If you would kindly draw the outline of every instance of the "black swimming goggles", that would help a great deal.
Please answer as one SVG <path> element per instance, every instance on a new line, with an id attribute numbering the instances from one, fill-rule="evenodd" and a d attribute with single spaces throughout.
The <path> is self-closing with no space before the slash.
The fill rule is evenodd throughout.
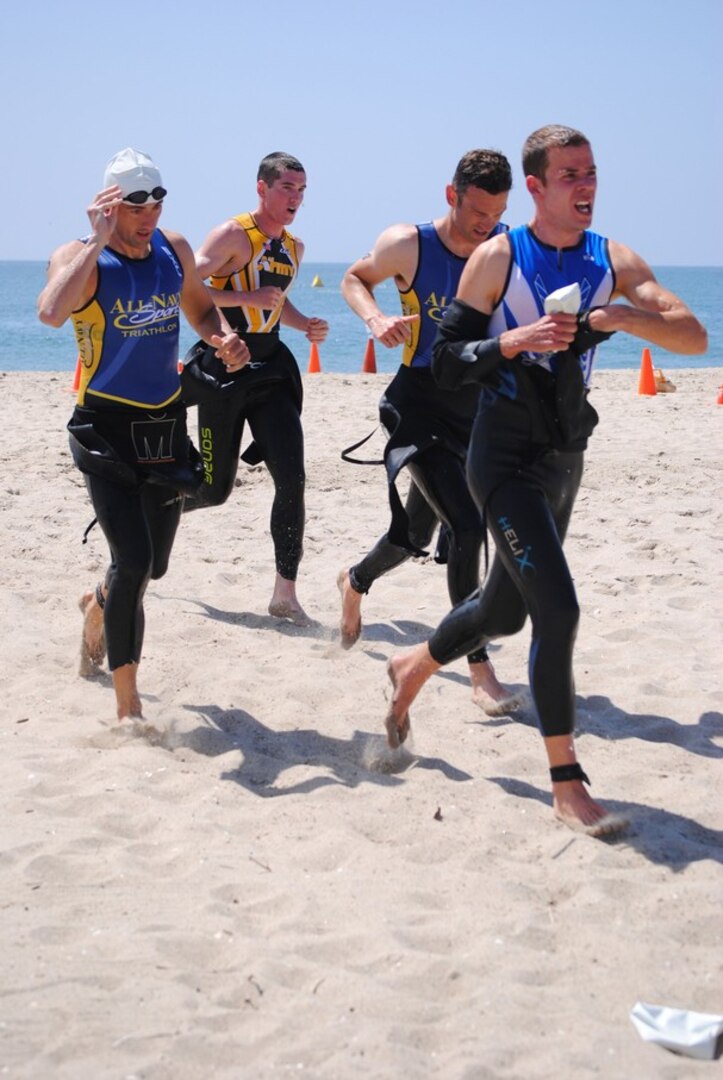
<path id="1" fill-rule="evenodd" d="M 122 201 L 138 205 L 145 204 L 151 198 L 156 202 L 160 202 L 167 194 L 167 190 L 161 186 L 156 186 L 150 192 L 139 190 L 124 196 Z"/>

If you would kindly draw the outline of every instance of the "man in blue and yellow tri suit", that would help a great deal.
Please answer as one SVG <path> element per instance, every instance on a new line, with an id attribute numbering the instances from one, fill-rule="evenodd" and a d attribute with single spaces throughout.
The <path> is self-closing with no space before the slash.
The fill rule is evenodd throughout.
<path id="1" fill-rule="evenodd" d="M 479 555 L 484 535 L 482 518 L 468 490 L 465 474 L 465 460 L 479 393 L 474 389 L 448 393 L 437 388 L 430 373 L 432 342 L 448 305 L 452 302 L 469 255 L 482 243 L 508 228 L 500 222 L 512 183 L 511 170 L 506 158 L 496 150 L 478 149 L 463 155 L 446 190 L 447 214 L 422 225 L 397 224 L 383 231 L 371 252 L 349 267 L 342 282 L 342 292 L 349 305 L 365 322 L 373 338 L 388 347 L 403 346 L 402 363 L 380 402 L 380 420 L 390 436 L 385 452 L 392 514 L 390 529 L 359 563 L 339 573 L 338 582 L 342 600 L 341 643 L 349 649 L 361 635 L 361 599 L 375 580 L 428 545 L 439 521 L 445 525 L 448 594 L 455 604 L 479 587 Z M 468 655 L 473 700 L 493 715 L 513 708 L 514 698 L 497 680 L 484 647 Z M 374 297 L 374 287 L 391 277 L 399 290 L 402 312 L 392 316 L 382 313 Z M 404 512 L 393 483 L 400 469 L 406 465 L 412 480 Z"/>
<path id="2" fill-rule="evenodd" d="M 225 503 L 234 487 L 244 426 L 247 420 L 254 440 L 242 456 L 249 465 L 264 461 L 272 477 L 275 491 L 270 525 L 275 555 L 276 576 L 268 613 L 302 626 L 311 623 L 296 595 L 296 579 L 303 552 L 305 467 L 301 417 L 303 393 L 297 362 L 278 334 L 281 323 L 302 331 L 310 342 L 324 342 L 329 328 L 324 320 L 303 316 L 287 297 L 303 256 L 304 244 L 287 230 L 303 201 L 307 178 L 300 162 L 288 153 L 274 152 L 260 162 L 257 179 L 258 209 L 233 217 L 212 230 L 196 254 L 196 264 L 203 279 L 210 278 L 209 294 L 250 349 L 251 363 L 227 380 L 210 350 L 201 343 L 188 354 L 183 380 L 188 403 L 197 403 L 199 442 L 204 463 L 204 481 L 196 497 L 187 500 L 186 510 Z"/>
<path id="3" fill-rule="evenodd" d="M 158 168 L 146 154 L 128 147 L 114 156 L 106 167 L 103 189 L 89 205 L 90 235 L 59 247 L 50 259 L 47 283 L 38 300 L 39 319 L 55 328 L 72 319 L 80 358 L 78 402 L 68 427 L 72 456 L 84 475 L 94 509 L 111 551 L 111 562 L 104 580 L 80 599 L 84 618 L 81 652 L 81 674 L 92 674 L 107 653 L 119 719 L 142 717 L 137 681 L 144 631 L 143 597 L 149 580 L 165 574 L 180 517 L 184 495 L 198 486 L 202 478 L 200 459 L 188 440 L 178 367 L 179 328 L 181 311 L 214 353 L 218 365 L 229 375 L 243 367 L 250 354 L 213 303 L 197 273 L 190 245 L 180 234 L 157 228 L 166 192 Z"/>

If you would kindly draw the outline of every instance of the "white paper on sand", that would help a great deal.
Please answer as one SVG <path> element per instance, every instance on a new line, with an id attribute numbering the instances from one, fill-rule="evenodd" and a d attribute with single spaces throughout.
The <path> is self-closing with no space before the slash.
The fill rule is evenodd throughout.
<path id="1" fill-rule="evenodd" d="M 562 287 L 548 294 L 544 302 L 544 310 L 546 314 L 555 314 L 559 313 L 578 314 L 581 303 L 581 293 L 579 284 L 576 282 L 570 285 Z"/>
<path id="2" fill-rule="evenodd" d="M 710 1060 L 714 1058 L 718 1039 L 723 1032 L 723 1015 L 707 1014 L 639 1002 L 631 1010 L 630 1018 L 644 1041 L 654 1042 L 668 1049 L 697 1059 Z"/>

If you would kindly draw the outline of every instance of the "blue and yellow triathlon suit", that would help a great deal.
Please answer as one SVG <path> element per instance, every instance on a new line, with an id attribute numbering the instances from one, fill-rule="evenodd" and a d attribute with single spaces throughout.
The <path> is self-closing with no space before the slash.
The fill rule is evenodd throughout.
<path id="1" fill-rule="evenodd" d="M 587 329 L 583 313 L 609 302 L 616 284 L 606 239 L 586 230 L 577 246 L 558 250 L 541 243 L 527 225 L 508 233 L 511 253 L 507 282 L 500 302 L 489 317 L 458 300 L 452 304 L 434 347 L 433 371 L 443 386 L 481 385 L 482 391 L 470 445 L 467 470 L 470 489 L 495 540 L 496 552 L 482 590 L 447 615 L 429 640 L 430 654 L 443 665 L 494 639 L 516 633 L 530 614 L 532 635 L 529 663 L 530 686 L 544 737 L 569 734 L 574 727 L 574 690 L 572 656 L 579 615 L 577 598 L 562 546 L 583 472 L 583 452 L 598 417 L 586 399 L 597 344 L 611 335 Z M 511 361 L 485 349 L 504 330 L 533 323 L 543 315 L 546 295 L 576 282 L 580 285 L 582 319 L 573 345 L 566 352 L 551 354 L 523 353 Z"/>
<path id="2" fill-rule="evenodd" d="M 183 493 L 196 489 L 202 481 L 201 462 L 187 436 L 185 407 L 181 404 L 178 365 L 180 298 L 184 275 L 180 261 L 166 236 L 157 228 L 151 237 L 149 254 L 144 259 L 131 259 L 106 246 L 97 261 L 97 285 L 91 301 L 71 315 L 79 352 L 80 376 L 77 404 L 68 426 L 71 451 L 77 467 L 83 472 L 98 521 L 110 546 L 111 560 L 106 576 L 107 594 L 104 617 L 110 670 L 140 660 L 144 626 L 142 600 L 149 578 L 160 578 L 166 571 L 181 512 Z"/>
<path id="3" fill-rule="evenodd" d="M 300 420 L 303 400 L 302 383 L 297 363 L 279 335 L 281 307 L 268 311 L 246 306 L 224 307 L 223 311 L 229 323 L 247 344 L 252 358 L 244 368 L 230 375 L 203 341 L 198 343 L 187 355 L 182 380 L 185 401 L 198 404 L 198 438 L 204 465 L 204 481 L 196 496 L 186 500 L 186 510 L 225 503 L 234 487 L 244 426 L 247 420 L 254 440 L 242 456 L 249 465 L 264 461 L 271 475 L 275 490 L 270 522 L 277 572 L 287 580 L 296 580 L 303 549 L 305 472 L 303 431 Z M 247 292 L 271 285 L 288 292 L 298 272 L 299 262 L 295 238 L 286 230 L 280 238 L 270 238 L 260 230 L 251 212 L 234 218 L 245 230 L 252 250 L 248 262 L 227 276 L 210 278 L 213 288 Z"/>
<path id="4" fill-rule="evenodd" d="M 455 605 L 479 587 L 479 558 L 484 532 L 480 513 L 469 493 L 465 475 L 465 461 L 480 388 L 471 386 L 458 390 L 440 390 L 431 375 L 432 345 L 439 325 L 455 294 L 467 259 L 452 253 L 442 242 L 432 221 L 417 226 L 419 255 L 416 272 L 409 288 L 399 293 L 404 315 L 418 314 L 411 340 L 403 347 L 402 364 L 380 402 L 380 420 L 390 436 L 385 451 L 392 516 L 390 528 L 363 559 L 349 570 L 350 585 L 359 593 L 367 593 L 375 580 L 428 546 L 439 521 L 445 528 L 448 593 Z M 404 510 L 395 489 L 396 476 L 405 465 L 413 478 Z M 483 648 L 468 656 L 471 663 L 488 659 Z M 507 226 L 499 224 L 491 235 L 507 231 Z"/>

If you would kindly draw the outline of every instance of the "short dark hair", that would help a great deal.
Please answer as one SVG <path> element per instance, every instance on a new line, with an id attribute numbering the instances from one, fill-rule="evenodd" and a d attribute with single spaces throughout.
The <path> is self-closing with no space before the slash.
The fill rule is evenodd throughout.
<path id="1" fill-rule="evenodd" d="M 548 125 L 534 131 L 525 142 L 522 153 L 522 163 L 524 175 L 536 177 L 544 182 L 545 174 L 549 159 L 549 149 L 558 147 L 562 148 L 570 146 L 576 147 L 590 145 L 589 141 L 585 135 L 576 129 L 560 125 Z"/>
<path id="2" fill-rule="evenodd" d="M 288 153 L 277 151 L 266 155 L 260 163 L 257 174 L 257 180 L 262 180 L 271 185 L 278 179 L 284 171 L 289 170 L 305 173 L 304 167 L 298 159 Z"/>
<path id="3" fill-rule="evenodd" d="M 452 182 L 453 187 L 460 196 L 470 187 L 478 187 L 493 195 L 509 192 L 512 186 L 512 172 L 507 158 L 501 153 L 495 150 L 483 149 L 476 149 L 467 152 L 460 160 L 456 168 Z"/>

